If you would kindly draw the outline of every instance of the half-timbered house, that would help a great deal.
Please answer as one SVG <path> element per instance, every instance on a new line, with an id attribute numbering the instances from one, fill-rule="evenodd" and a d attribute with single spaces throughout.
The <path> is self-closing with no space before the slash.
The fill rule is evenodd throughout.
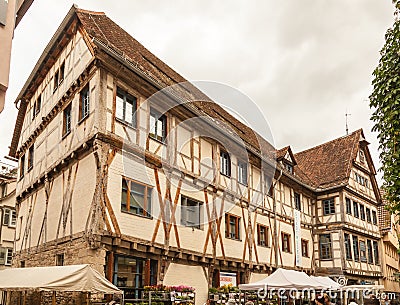
<path id="1" fill-rule="evenodd" d="M 16 196 L 18 211 L 14 266 L 32 266 L 83 263 L 90 263 L 124 291 L 128 299 L 138 298 L 144 286 L 159 283 L 167 285 L 184 284 L 196 286 L 196 304 L 205 303 L 209 286 L 220 286 L 221 274 L 236 284 L 260 279 L 278 267 L 302 270 L 312 274 L 348 275 L 355 279 L 367 276 L 373 281 L 380 276 L 377 252 L 370 252 L 380 237 L 373 218 L 376 214 L 375 173 L 361 130 L 337 140 L 344 147 L 333 154 L 314 154 L 315 149 L 296 154 L 288 147 L 277 150 L 247 127 L 205 96 L 102 13 L 87 11 L 72 7 L 46 48 L 17 98 L 18 115 L 9 155 L 19 158 L 19 173 Z M 358 259 L 343 259 L 347 234 L 359 250 Z M 343 210 L 347 199 L 364 208 L 365 220 Z M 164 89 L 179 83 L 187 84 L 171 92 Z M 182 98 L 192 100 L 188 103 L 175 103 Z M 166 105 L 173 105 L 166 112 L 162 108 Z M 190 119 L 199 118 L 195 124 L 190 123 Z M 364 177 L 363 186 L 357 177 Z M 232 134 L 240 135 L 234 141 Z"/>
<path id="2" fill-rule="evenodd" d="M 316 203 L 314 207 L 315 219 L 314 225 L 316 260 L 316 273 L 323 275 L 344 275 L 350 284 L 356 284 L 361 282 L 375 284 L 382 276 L 381 254 L 379 248 L 380 236 L 377 218 L 377 213 L 381 200 L 380 194 L 375 177 L 376 173 L 368 148 L 368 144 L 361 129 L 347 136 L 336 139 L 299 153 L 295 154 L 298 166 L 302 173 L 311 179 L 311 184 L 315 187 Z"/>

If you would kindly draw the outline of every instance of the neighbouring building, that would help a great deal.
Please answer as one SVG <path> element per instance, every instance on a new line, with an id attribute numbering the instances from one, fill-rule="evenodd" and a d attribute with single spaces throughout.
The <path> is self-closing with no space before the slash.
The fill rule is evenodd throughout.
<path id="1" fill-rule="evenodd" d="M 160 283 L 167 285 L 184 284 L 196 287 L 196 305 L 206 302 L 208 288 L 228 282 L 235 284 L 258 280 L 279 267 L 302 270 L 310 274 L 330 275 L 335 278 L 344 276 L 352 283 L 378 283 L 382 276 L 377 209 L 381 197 L 375 179 L 375 171 L 362 130 L 296 154 L 288 147 L 278 150 L 188 83 L 147 101 L 154 94 L 167 87 L 187 81 L 145 48 L 103 13 L 82 10 L 73 6 L 44 51 L 17 99 L 19 110 L 9 155 L 20 159 L 16 198 L 18 211 L 14 266 L 30 266 L 90 263 L 126 293 L 126 299 L 137 299 L 144 286 Z M 232 139 L 232 134 L 238 134 L 243 145 Z M 200 118 L 194 125 L 187 119 Z M 191 101 L 178 105 L 177 100 Z M 165 105 L 173 105 L 164 113 Z"/>
<path id="2" fill-rule="evenodd" d="M 386 291 L 400 293 L 400 257 L 398 252 L 399 246 L 400 227 L 399 224 L 398 217 L 392 214 L 385 208 L 388 203 L 384 197 L 384 191 L 381 191 L 383 204 L 379 208 L 379 225 L 382 236 L 381 243 L 382 241 L 383 261 L 383 281 Z"/>
<path id="3" fill-rule="evenodd" d="M 8 86 L 9 81 L 10 63 L 11 54 L 12 40 L 14 34 L 14 30 L 17 26 L 33 2 L 35 0 L 0 0 L 0 42 L 1 40 L 0 49 L 0 111 L 1 113 L 4 107 L 5 97 Z"/>
<path id="4" fill-rule="evenodd" d="M 9 267 L 11 267 L 14 244 L 14 239 L 16 224 L 15 195 L 17 181 L 17 170 L 13 169 L 9 166 L 0 162 L 0 270 Z"/>

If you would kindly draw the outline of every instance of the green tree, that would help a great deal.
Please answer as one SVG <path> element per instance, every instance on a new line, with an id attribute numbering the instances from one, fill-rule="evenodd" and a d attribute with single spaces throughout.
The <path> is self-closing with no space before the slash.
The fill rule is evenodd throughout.
<path id="1" fill-rule="evenodd" d="M 383 187 L 386 192 L 386 199 L 390 202 L 389 209 L 393 212 L 400 214 L 400 149 L 399 145 L 400 133 L 400 22 L 399 18 L 400 12 L 400 0 L 393 1 L 395 8 L 395 18 L 393 26 L 386 31 L 385 38 L 385 44 L 380 52 L 381 57 L 378 65 L 373 73 L 373 91 L 370 97 L 370 106 L 374 111 L 371 118 L 374 122 L 373 131 L 378 131 L 379 148 L 384 182 Z"/>

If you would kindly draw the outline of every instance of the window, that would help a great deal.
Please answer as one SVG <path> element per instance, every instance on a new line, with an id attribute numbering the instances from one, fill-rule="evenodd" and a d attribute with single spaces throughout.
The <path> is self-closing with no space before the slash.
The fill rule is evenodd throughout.
<path id="1" fill-rule="evenodd" d="M 295 192 L 294 194 L 294 198 L 295 208 L 300 211 L 301 211 L 301 199 L 300 194 L 299 194 Z"/>
<path id="2" fill-rule="evenodd" d="M 368 188 L 368 179 L 362 176 L 357 173 L 355 173 L 356 181 L 359 184 Z"/>
<path id="3" fill-rule="evenodd" d="M 116 106 L 116 118 L 120 121 L 134 127 L 136 127 L 136 116 L 137 102 L 136 98 L 130 95 L 122 90 L 118 88 L 117 87 Z"/>
<path id="4" fill-rule="evenodd" d="M 377 241 L 373 241 L 373 248 L 374 256 L 375 264 L 378 265 L 380 264 L 379 260 L 379 256 L 378 243 Z"/>
<path id="5" fill-rule="evenodd" d="M 368 256 L 368 262 L 369 264 L 373 264 L 374 262 L 374 257 L 373 253 L 372 242 L 371 240 L 367 240 L 367 244 Z"/>
<path id="6" fill-rule="evenodd" d="M 269 245 L 268 231 L 268 227 L 265 226 L 260 224 L 257 224 L 257 241 L 258 245 L 268 247 Z"/>
<path id="7" fill-rule="evenodd" d="M 360 216 L 361 220 L 365 220 L 365 210 L 364 205 L 360 204 Z"/>
<path id="8" fill-rule="evenodd" d="M 32 120 L 38 115 L 41 109 L 41 96 L 40 94 L 34 103 L 32 110 Z"/>
<path id="9" fill-rule="evenodd" d="M 7 248 L 0 247 L 0 265 L 4 265 L 6 260 L 6 258 Z"/>
<path id="10" fill-rule="evenodd" d="M 24 177 L 25 169 L 25 155 L 22 155 L 20 159 L 20 178 L 23 178 Z"/>
<path id="11" fill-rule="evenodd" d="M 239 240 L 240 238 L 240 217 L 229 214 L 226 214 L 225 217 L 225 236 L 232 239 Z"/>
<path id="12" fill-rule="evenodd" d="M 367 222 L 370 222 L 371 224 L 371 210 L 368 208 L 366 208 L 366 216 Z"/>
<path id="13" fill-rule="evenodd" d="M 59 85 L 63 82 L 64 78 L 65 63 L 63 62 L 60 67 L 59 72 Z"/>
<path id="14" fill-rule="evenodd" d="M 239 183 L 246 185 L 247 185 L 247 163 L 239 161 L 238 162 L 238 179 Z"/>
<path id="15" fill-rule="evenodd" d="M 64 254 L 57 254 L 56 257 L 56 266 L 64 266 Z"/>
<path id="16" fill-rule="evenodd" d="M 332 259 L 331 237 L 331 235 L 329 234 L 321 234 L 319 237 L 320 255 L 320 259 Z"/>
<path id="17" fill-rule="evenodd" d="M 181 224 L 184 226 L 201 229 L 200 228 L 202 211 L 203 203 L 189 198 L 182 195 L 181 200 Z"/>
<path id="18" fill-rule="evenodd" d="M 54 93 L 62 82 L 63 82 L 64 78 L 65 63 L 63 62 L 60 66 L 60 68 L 55 72 L 54 79 L 54 87 L 53 91 Z"/>
<path id="19" fill-rule="evenodd" d="M 89 94 L 89 85 L 87 85 L 81 90 L 80 95 L 79 114 L 79 119 L 80 121 L 87 117 L 89 114 L 89 108 L 90 103 Z"/>
<path id="20" fill-rule="evenodd" d="M 323 211 L 324 215 L 330 215 L 335 213 L 335 205 L 334 198 L 330 198 L 332 199 L 323 200 Z"/>
<path id="21" fill-rule="evenodd" d="M 308 241 L 303 239 L 301 241 L 302 256 L 305 257 L 309 257 L 308 250 Z"/>
<path id="22" fill-rule="evenodd" d="M 346 204 L 346 213 L 350 215 L 352 214 L 351 207 L 351 200 L 349 198 L 345 198 Z"/>
<path id="23" fill-rule="evenodd" d="M 354 217 L 359 218 L 359 206 L 357 202 L 353 201 L 353 209 Z"/>
<path id="24" fill-rule="evenodd" d="M 361 241 L 359 242 L 360 246 L 359 244 L 360 250 L 360 256 L 361 262 L 367 262 L 366 251 L 366 246 L 365 241 Z"/>
<path id="25" fill-rule="evenodd" d="M 286 162 L 284 162 L 285 169 L 292 174 L 293 174 L 293 166 L 290 164 Z"/>
<path id="26" fill-rule="evenodd" d="M 231 173 L 231 164 L 229 155 L 227 152 L 221 151 L 220 156 L 220 173 L 224 175 L 230 177 Z"/>
<path id="27" fill-rule="evenodd" d="M 9 265 L 9 267 L 12 263 L 13 250 L 11 248 L 7 248 L 5 261 L 5 265 Z"/>
<path id="28" fill-rule="evenodd" d="M 16 225 L 16 211 L 12 209 L 6 208 L 4 208 L 3 211 L 4 215 L 3 216 L 3 225 L 6 226 L 15 227 Z"/>
<path id="29" fill-rule="evenodd" d="M 150 217 L 151 209 L 151 200 L 152 188 L 146 185 L 135 182 L 125 178 L 122 178 L 121 208 L 121 210 L 130 213 L 143 216 Z"/>
<path id="30" fill-rule="evenodd" d="M 359 152 L 359 156 L 360 162 L 364 164 L 365 162 L 365 156 L 363 151 L 361 149 Z"/>
<path id="31" fill-rule="evenodd" d="M 150 113 L 150 131 L 149 136 L 152 138 L 161 142 L 165 142 L 167 133 L 167 119 L 165 115 L 163 115 L 156 111 L 152 109 Z"/>
<path id="32" fill-rule="evenodd" d="M 290 236 L 291 235 L 283 232 L 281 233 L 282 241 L 282 251 L 285 252 L 290 253 L 291 251 Z"/>
<path id="33" fill-rule="evenodd" d="M 353 247 L 354 259 L 355 261 L 359 261 L 359 252 L 358 237 L 353 235 L 352 237 L 353 241 Z"/>
<path id="34" fill-rule="evenodd" d="M 63 134 L 64 136 L 70 133 L 71 131 L 71 111 L 72 103 L 71 103 L 64 109 L 63 116 Z"/>
<path id="35" fill-rule="evenodd" d="M 28 160 L 28 171 L 32 169 L 33 168 L 34 158 L 34 146 L 33 143 L 29 149 Z"/>
<path id="36" fill-rule="evenodd" d="M 374 225 L 377 225 L 377 215 L 376 211 L 372 211 L 372 221 Z"/>
<path id="37" fill-rule="evenodd" d="M 346 259 L 348 260 L 352 260 L 352 255 L 351 246 L 350 235 L 346 233 L 344 235 L 345 242 L 344 240 L 345 245 Z"/>

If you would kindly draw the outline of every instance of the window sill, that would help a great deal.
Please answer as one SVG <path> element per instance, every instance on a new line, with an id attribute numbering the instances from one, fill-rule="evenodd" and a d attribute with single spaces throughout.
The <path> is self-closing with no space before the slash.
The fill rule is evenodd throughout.
<path id="1" fill-rule="evenodd" d="M 121 212 L 129 215 L 132 215 L 147 219 L 151 220 L 154 218 L 150 215 L 148 216 L 140 214 L 139 214 L 124 210 L 121 210 Z"/>
<path id="2" fill-rule="evenodd" d="M 89 117 L 89 113 L 87 114 L 82 118 L 78 121 L 78 125 L 82 125 L 80 124 L 82 123 Z"/>
<path id="3" fill-rule="evenodd" d="M 226 239 L 237 241 L 241 242 L 243 240 L 239 239 L 225 236 Z"/>
<path id="4" fill-rule="evenodd" d="M 259 246 L 265 248 L 270 248 L 270 246 L 269 245 L 265 245 L 257 244 Z"/>
<path id="5" fill-rule="evenodd" d="M 321 261 L 331 261 L 334 259 L 332 258 L 320 258 Z"/>
<path id="6" fill-rule="evenodd" d="M 221 175 L 228 178 L 231 178 L 231 175 L 223 174 L 225 173 L 220 172 Z"/>
<path id="7" fill-rule="evenodd" d="M 239 184 L 245 187 L 248 187 L 248 183 L 245 183 L 238 181 Z M 221 174 L 222 174 L 222 173 L 221 172 Z"/>
<path id="8" fill-rule="evenodd" d="M 136 124 L 131 124 L 119 118 L 115 118 L 115 121 L 123 125 L 133 129 L 136 130 L 137 130 L 137 128 Z"/>
<path id="9" fill-rule="evenodd" d="M 150 140 L 151 139 L 163 145 L 167 145 L 165 142 L 165 140 L 163 141 L 156 138 L 150 135 L 148 136 Z"/>
<path id="10" fill-rule="evenodd" d="M 62 140 L 63 140 L 72 132 L 70 131 L 69 131 L 62 136 Z"/>

